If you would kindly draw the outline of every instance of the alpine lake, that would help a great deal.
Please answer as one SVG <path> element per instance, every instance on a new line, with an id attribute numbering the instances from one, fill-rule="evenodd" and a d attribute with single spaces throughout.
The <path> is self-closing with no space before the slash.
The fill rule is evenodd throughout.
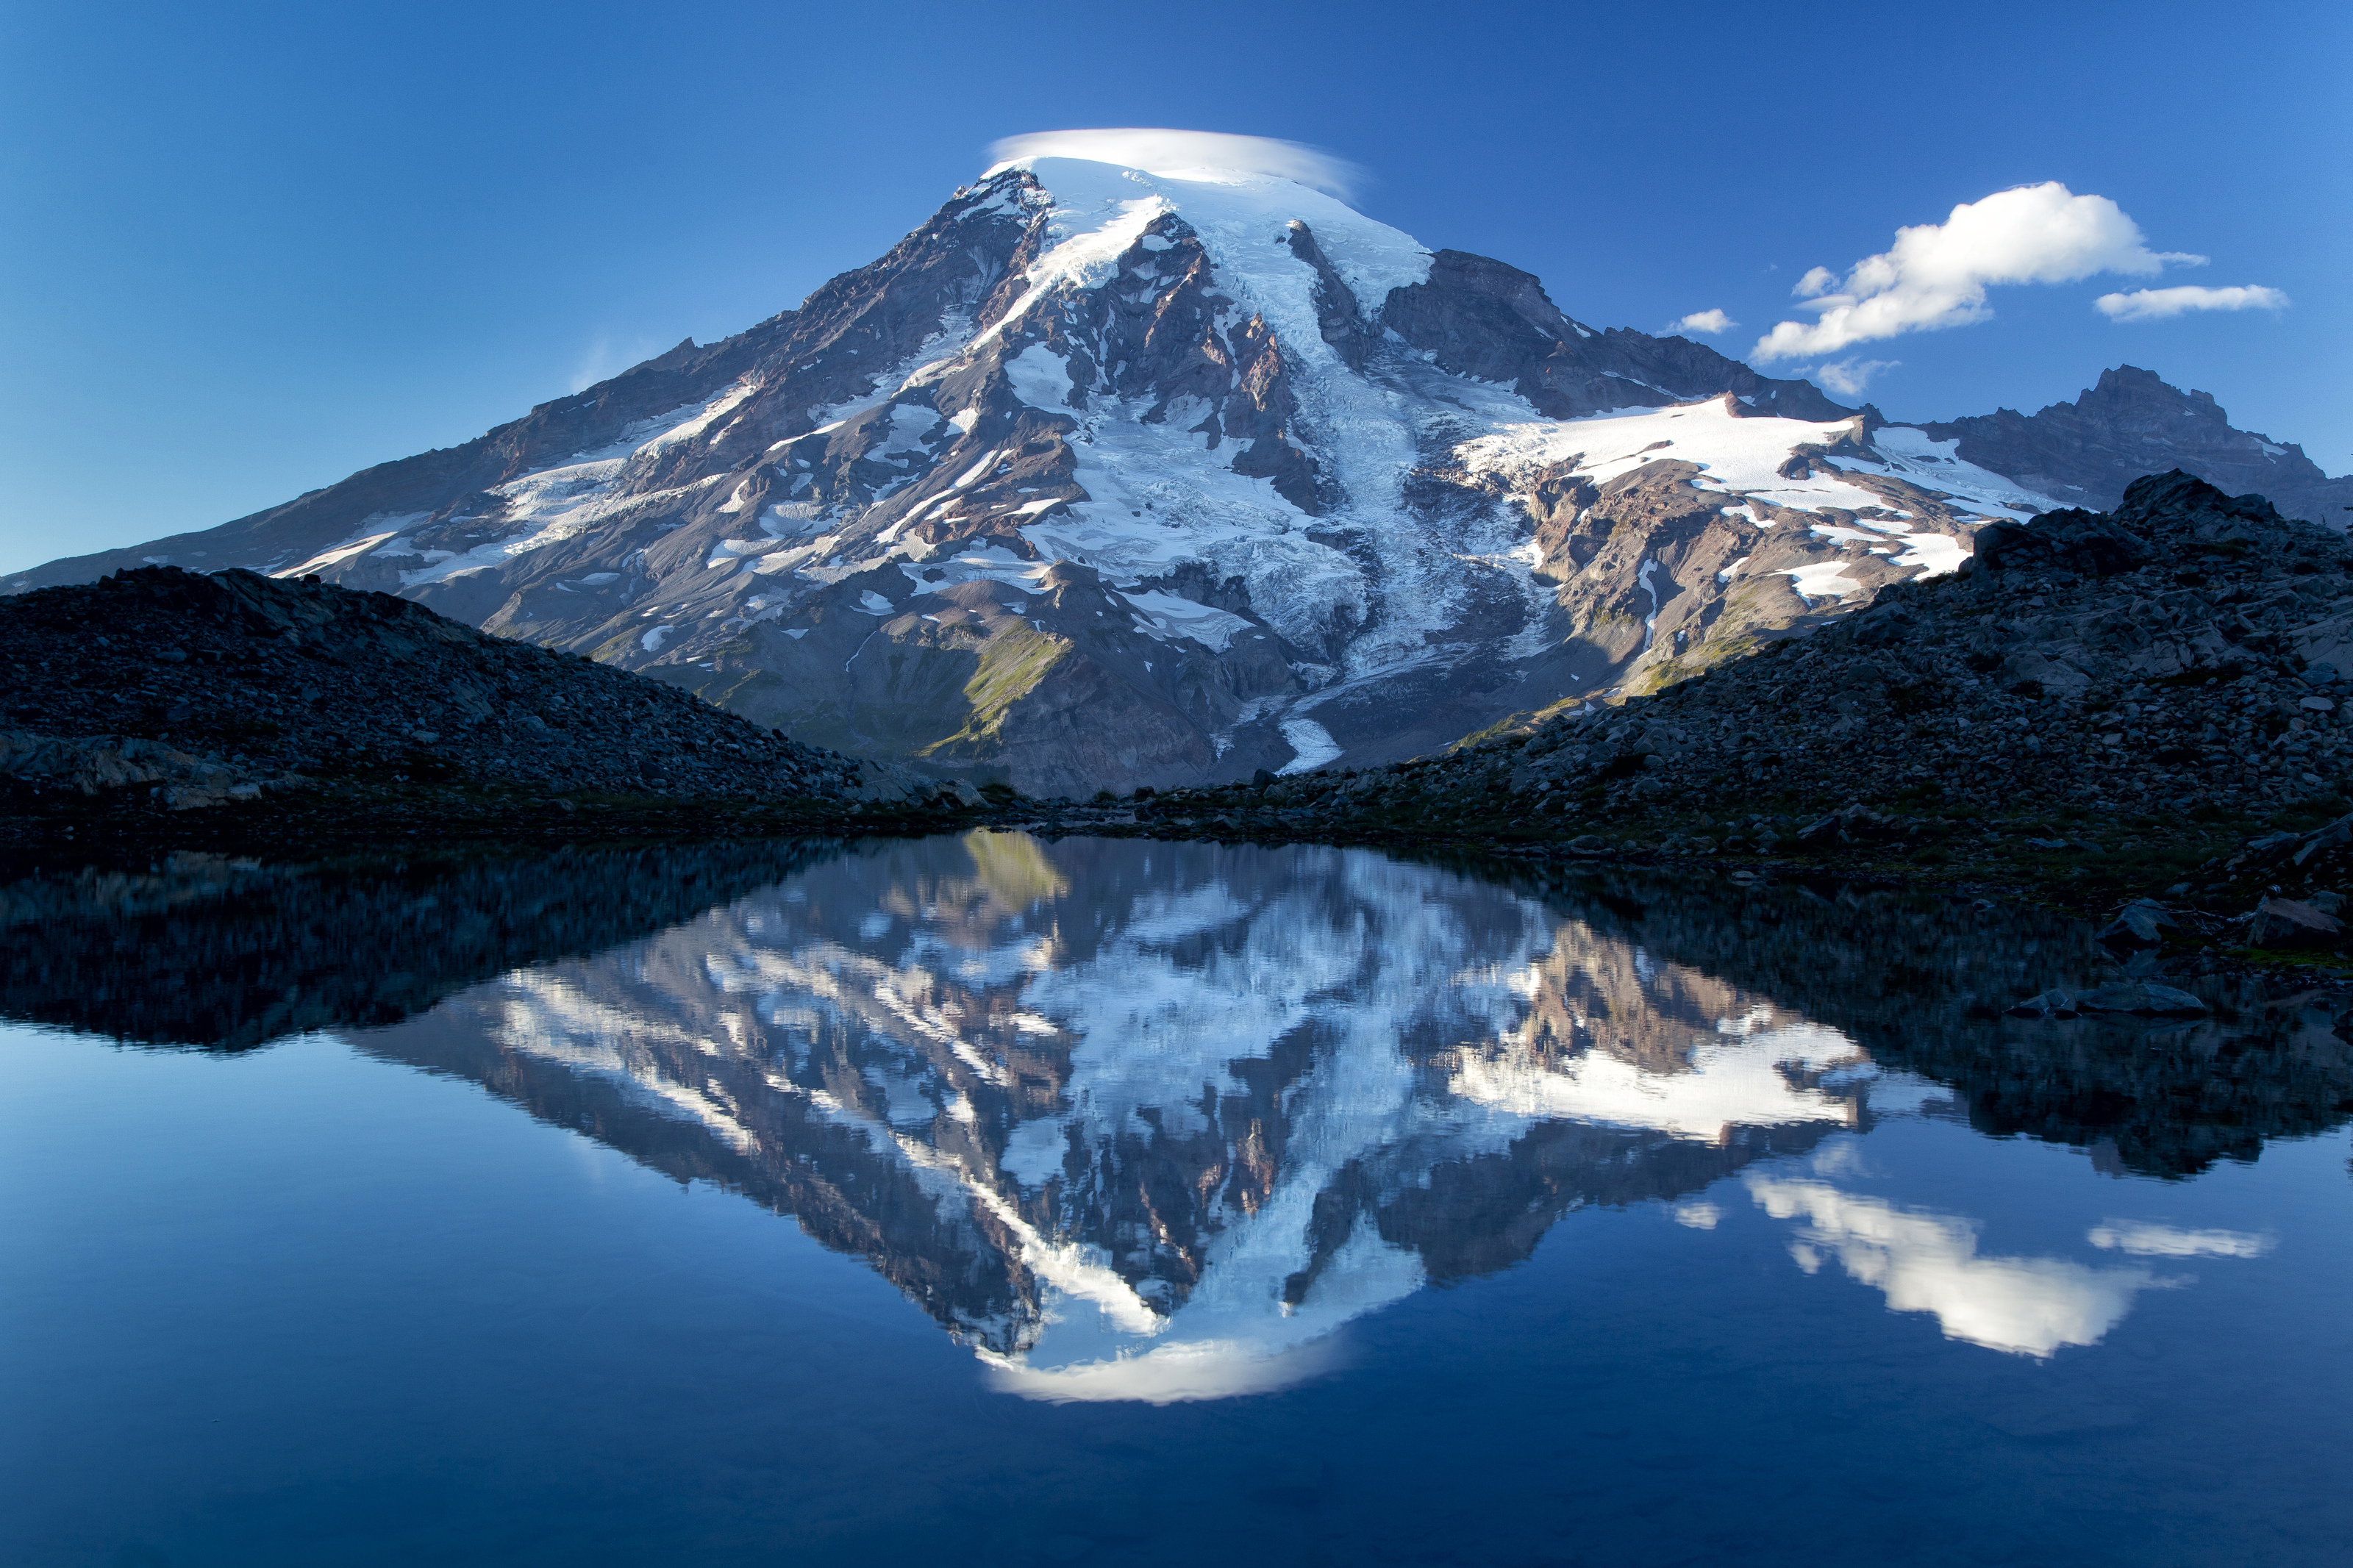
<path id="1" fill-rule="evenodd" d="M 2015 999 L 2115 974 L 2086 925 L 2026 907 L 1849 885 L 1416 859 L 1374 850 L 975 833 L 930 838 L 459 856 L 283 867 L 213 858 L 6 868 L 0 1005 L 0 1561 L 23 1568 L 662 1564 L 1915 1564 L 2322 1565 L 2353 1559 L 2353 1020 L 2242 982 L 2200 981 L 2201 1017 L 2011 1018 Z"/>

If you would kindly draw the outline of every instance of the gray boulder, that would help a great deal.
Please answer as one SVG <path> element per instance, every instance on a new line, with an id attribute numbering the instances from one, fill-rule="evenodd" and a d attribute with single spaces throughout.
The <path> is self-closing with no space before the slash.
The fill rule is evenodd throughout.
<path id="1" fill-rule="evenodd" d="M 2274 897 L 2265 899 L 2256 910 L 2248 936 L 2252 946 L 2277 949 L 2334 946 L 2343 937 L 2344 924 L 2335 917 L 2297 900 Z"/>
<path id="2" fill-rule="evenodd" d="M 2074 1005 L 2080 1012 L 2151 1016 L 2201 1016 L 2210 1011 L 2206 1003 L 2189 993 L 2152 982 L 2132 982 L 2104 986 L 2074 997 Z"/>
<path id="3" fill-rule="evenodd" d="M 2016 1004 L 2006 1011 L 2010 1016 L 2042 1019 L 2073 1019 L 2080 1014 L 2070 994 L 2063 990 L 2052 989 Z"/>
<path id="4" fill-rule="evenodd" d="M 2107 925 L 2094 933 L 2094 940 L 2113 949 L 2144 949 L 2162 946 L 2167 930 L 2179 927 L 2173 916 L 2154 900 L 2143 899 L 2129 905 Z"/>
<path id="5" fill-rule="evenodd" d="M 1818 845 L 1892 840 L 1902 836 L 1903 825 L 1897 818 L 1875 811 L 1859 803 L 1852 803 L 1801 829 L 1798 836 L 1800 842 Z"/>
<path id="6" fill-rule="evenodd" d="M 1978 531 L 1974 554 L 1982 570 L 2066 570 L 2096 576 L 2107 576 L 2147 563 L 2154 556 L 2148 544 L 2103 514 L 2070 509 L 2042 514 L 2023 524 L 1998 521 Z"/>

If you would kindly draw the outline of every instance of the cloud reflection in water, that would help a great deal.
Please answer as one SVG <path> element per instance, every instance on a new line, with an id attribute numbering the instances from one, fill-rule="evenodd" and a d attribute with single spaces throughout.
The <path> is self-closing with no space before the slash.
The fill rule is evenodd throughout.
<path id="1" fill-rule="evenodd" d="M 1805 1221 L 1790 1251 L 1810 1274 L 1829 1251 L 1852 1279 L 1883 1290 L 1893 1311 L 1934 1313 L 1947 1336 L 1993 1349 L 2042 1359 L 2063 1346 L 2094 1345 L 2127 1313 L 2138 1290 L 2167 1284 L 2141 1267 L 2093 1267 L 2050 1257 L 1980 1257 L 1975 1222 L 1909 1209 L 1841 1190 L 1823 1181 L 1751 1174 L 1746 1185 L 1758 1205 L 1776 1219 Z"/>

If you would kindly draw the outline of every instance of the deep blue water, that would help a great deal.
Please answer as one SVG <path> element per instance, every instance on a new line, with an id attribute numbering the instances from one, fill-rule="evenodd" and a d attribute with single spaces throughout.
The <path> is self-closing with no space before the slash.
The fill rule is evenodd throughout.
<path id="1" fill-rule="evenodd" d="M 14 1564 L 1104 1563 L 2337 1564 L 2353 1540 L 2353 1057 L 2323 1016 L 2216 992 L 2216 1019 L 2171 1027 L 1988 1019 L 1993 999 L 2094 966 L 2079 930 L 1969 904 L 1827 889 L 1498 879 L 1368 854 L 994 837 L 854 848 L 779 870 L 688 868 L 709 902 L 684 914 L 644 893 L 659 863 L 515 868 L 488 914 L 474 882 L 345 883 L 276 905 L 214 868 L 19 884 L 16 963 L 0 1030 L 0 1560 Z M 565 921 L 598 901 L 645 916 L 586 939 Z M 432 931 L 501 931 L 433 973 Z"/>

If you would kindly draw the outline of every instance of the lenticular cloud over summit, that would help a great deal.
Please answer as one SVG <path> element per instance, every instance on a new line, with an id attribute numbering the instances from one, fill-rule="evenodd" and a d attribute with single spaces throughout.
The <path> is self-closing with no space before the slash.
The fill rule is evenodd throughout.
<path id="1" fill-rule="evenodd" d="M 1174 129 L 1119 128 L 1032 132 L 1002 139 L 991 145 L 989 176 L 1008 166 L 1038 158 L 1056 157 L 1103 162 L 1170 176 L 1202 169 L 1230 170 L 1288 179 L 1347 202 L 1366 177 L 1363 169 L 1307 145 L 1272 138 Z"/>

